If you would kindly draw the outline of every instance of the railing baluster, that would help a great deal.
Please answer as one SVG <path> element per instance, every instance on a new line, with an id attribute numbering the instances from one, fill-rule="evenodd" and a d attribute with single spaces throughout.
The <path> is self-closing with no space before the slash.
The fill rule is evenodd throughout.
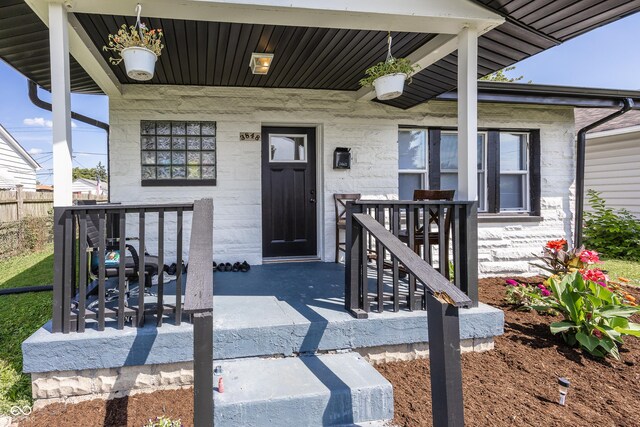
<path id="1" fill-rule="evenodd" d="M 449 280 L 449 275 L 447 261 L 448 255 L 447 251 L 448 251 L 446 239 L 446 230 L 445 211 L 443 205 L 438 205 L 437 209 L 438 211 L 438 244 L 439 266 L 439 272 Z"/>
<path id="2" fill-rule="evenodd" d="M 102 210 L 99 213 L 99 221 L 98 253 L 99 264 L 98 275 L 98 313 L 97 317 L 98 321 L 98 330 L 103 331 L 105 327 L 105 274 L 106 238 L 106 211 Z"/>
<path id="3" fill-rule="evenodd" d="M 407 227 L 409 247 L 412 251 L 415 251 L 415 213 L 414 206 L 412 205 L 407 207 Z M 408 304 L 409 310 L 413 311 L 416 307 L 416 279 L 413 274 L 409 273 L 409 287 Z"/>
<path id="4" fill-rule="evenodd" d="M 157 299 L 158 297 L 157 306 L 157 326 L 162 326 L 164 305 L 163 297 L 164 297 L 164 250 L 164 209 L 160 209 L 158 212 L 158 286 Z"/>
<path id="5" fill-rule="evenodd" d="M 126 215 L 124 210 L 120 210 L 118 214 L 119 220 L 119 266 L 118 270 L 119 274 L 118 281 L 118 301 L 117 324 L 118 329 L 124 329 L 125 313 L 125 306 L 127 295 L 126 296 L 127 290 L 125 285 L 127 280 L 126 275 Z"/>
<path id="6" fill-rule="evenodd" d="M 393 297 L 393 312 L 399 312 L 399 267 L 397 258 L 391 254 L 392 264 L 392 275 Z M 400 212 L 399 205 L 395 204 L 392 208 L 391 215 L 391 224 L 392 232 L 394 236 L 398 237 L 399 233 L 400 225 Z"/>
<path id="7" fill-rule="evenodd" d="M 454 283 L 457 288 L 462 289 L 463 277 L 463 269 L 462 262 L 463 258 L 461 253 L 462 251 L 462 240 L 461 219 L 464 214 L 463 210 L 463 206 L 457 205 L 454 208 L 452 232 L 454 273 Z"/>
<path id="8" fill-rule="evenodd" d="M 145 242 L 145 209 L 141 209 L 139 212 L 139 263 L 138 280 L 139 284 L 138 291 L 138 303 L 137 326 L 140 327 L 144 326 L 145 316 L 145 308 L 144 297 L 147 281 L 146 269 Z M 152 279 L 149 275 L 149 281 Z"/>
<path id="9" fill-rule="evenodd" d="M 361 255 L 362 259 L 361 266 L 361 272 L 360 276 L 361 278 L 359 286 L 360 290 L 360 296 L 361 300 L 360 304 L 363 310 L 367 313 L 370 311 L 369 292 L 368 264 L 367 252 L 368 248 L 367 239 L 370 238 L 369 234 L 362 228 L 362 235 L 368 237 L 362 239 Z"/>
<path id="10" fill-rule="evenodd" d="M 176 263 L 177 267 L 176 272 L 176 293 L 175 316 L 175 321 L 176 325 L 181 325 L 182 307 L 182 301 L 181 297 L 182 293 L 182 267 L 183 223 L 183 211 L 180 207 L 177 211 L 176 219 L 177 235 L 176 251 L 177 255 Z"/>
<path id="11" fill-rule="evenodd" d="M 86 294 L 88 282 L 88 253 L 87 230 L 87 212 L 82 210 L 79 214 L 79 293 L 77 317 L 77 332 L 85 332 L 86 314 Z"/>
<path id="12" fill-rule="evenodd" d="M 385 258 L 384 249 L 380 241 L 376 239 L 377 265 L 377 300 L 378 298 L 377 311 L 381 313 L 384 311 L 384 266 Z M 384 226 L 384 211 L 382 205 L 377 205 L 375 211 L 376 215 L 376 219 Z"/>
<path id="13" fill-rule="evenodd" d="M 77 331 L 77 319 L 75 316 L 71 316 L 71 302 L 78 293 L 77 287 L 78 283 L 78 273 L 77 268 L 78 256 L 77 252 L 79 248 L 77 241 L 77 216 L 75 212 L 71 211 L 70 214 L 72 222 L 71 227 L 72 256 L 71 257 L 71 271 L 70 302 L 69 306 L 70 316 L 70 331 Z"/>
<path id="14" fill-rule="evenodd" d="M 433 264 L 431 247 L 430 240 L 430 228 L 431 223 L 430 219 L 431 210 L 430 205 L 423 204 L 422 208 L 424 217 L 424 238 L 423 259 L 431 265 Z"/>
<path id="15" fill-rule="evenodd" d="M 72 270 L 73 256 L 72 254 L 74 250 L 73 243 L 73 237 L 72 226 L 73 228 L 72 213 L 69 211 L 65 211 L 64 218 L 64 273 L 62 310 L 63 333 L 70 333 L 70 327 L 71 302 L 72 284 Z"/>

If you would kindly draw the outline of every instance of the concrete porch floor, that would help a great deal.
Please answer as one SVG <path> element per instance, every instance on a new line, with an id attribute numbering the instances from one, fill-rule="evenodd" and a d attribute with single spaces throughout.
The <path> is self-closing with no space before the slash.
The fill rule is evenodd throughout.
<path id="1" fill-rule="evenodd" d="M 214 272 L 214 359 L 230 359 L 259 356 L 290 355 L 321 351 L 356 349 L 428 342 L 426 311 L 404 311 L 397 312 L 371 313 L 368 320 L 357 320 L 344 310 L 344 266 L 340 264 L 316 262 L 288 263 L 253 266 L 249 272 Z M 101 332 L 88 327 L 85 333 L 52 334 L 48 323 L 23 343 L 24 372 L 43 372 L 111 368 L 126 366 L 187 362 L 192 360 L 193 329 L 191 323 L 185 322 L 177 326 L 169 320 L 157 329 L 154 317 L 148 317 L 144 328 L 125 327 L 122 331 L 109 326 Z M 481 303 L 477 308 L 460 310 L 460 327 L 461 339 L 488 339 L 503 333 L 503 312 Z M 174 283 L 168 283 L 165 288 L 167 294 L 175 293 Z"/>

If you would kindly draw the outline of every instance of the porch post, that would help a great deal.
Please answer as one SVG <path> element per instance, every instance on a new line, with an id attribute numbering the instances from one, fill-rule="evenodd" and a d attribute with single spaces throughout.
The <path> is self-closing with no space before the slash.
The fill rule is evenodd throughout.
<path id="1" fill-rule="evenodd" d="M 477 155 L 477 30 L 465 27 L 458 35 L 458 200 L 473 201 L 478 200 Z"/>
<path id="2" fill-rule="evenodd" d="M 463 284 L 462 289 L 471 298 L 474 307 L 478 305 L 478 233 L 477 210 L 478 206 L 477 129 L 477 65 L 478 47 L 477 42 L 478 34 L 476 29 L 466 28 L 458 34 L 458 200 L 473 201 L 473 205 L 465 207 L 462 233 L 463 243 L 458 250 L 463 252 L 459 258 L 461 265 L 455 270 L 461 272 L 463 276 L 459 282 L 456 277 L 456 282 Z"/>
<path id="3" fill-rule="evenodd" d="M 49 6 L 50 61 L 51 71 L 51 77 L 53 136 L 53 165 L 54 207 L 68 206 L 72 205 L 72 143 L 71 134 L 70 75 L 68 29 L 68 22 L 67 11 L 63 3 L 51 2 Z"/>

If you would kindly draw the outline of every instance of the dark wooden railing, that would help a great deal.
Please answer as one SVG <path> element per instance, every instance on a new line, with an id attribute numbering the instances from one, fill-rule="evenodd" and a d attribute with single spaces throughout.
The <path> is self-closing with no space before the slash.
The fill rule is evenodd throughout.
<path id="1" fill-rule="evenodd" d="M 455 295 L 470 300 L 469 306 L 476 306 L 478 301 L 477 280 L 477 208 L 474 202 L 434 201 L 361 201 L 347 203 L 346 300 L 346 308 L 356 317 L 365 318 L 372 307 L 378 312 L 386 310 L 398 311 L 402 308 L 426 310 L 426 293 L 435 293 L 440 297 L 456 301 Z M 447 279 L 452 279 L 453 286 Z"/>
<path id="2" fill-rule="evenodd" d="M 121 330 L 128 322 L 139 327 L 144 325 L 145 315 L 153 314 L 158 326 L 162 325 L 164 318 L 170 316 L 174 318 L 176 324 L 180 324 L 182 317 L 182 305 L 181 296 L 183 292 L 182 271 L 183 233 L 184 212 L 193 211 L 193 204 L 146 205 L 101 204 L 54 208 L 54 275 L 52 331 L 67 333 L 74 331 L 83 332 L 89 321 L 99 330 L 104 330 L 108 319 L 115 320 L 115 326 Z M 165 263 L 165 234 L 167 223 L 171 223 L 175 238 L 176 263 L 176 294 L 175 303 L 165 301 L 163 277 L 163 267 Z M 152 255 L 146 254 L 147 221 L 150 215 L 157 216 L 157 247 Z M 153 270 L 152 261 L 157 267 L 158 279 L 156 301 L 145 307 L 145 285 L 149 286 Z M 109 277 L 117 281 L 117 287 L 113 291 L 117 296 L 112 307 L 107 307 L 106 284 Z M 139 284 L 137 302 L 127 297 L 127 286 L 131 280 L 137 280 Z M 108 268 L 106 258 L 108 251 L 118 251 L 119 263 Z M 88 306 L 88 292 L 90 284 L 98 282 L 95 291 L 97 300 L 93 300 L 92 307 Z M 138 225 L 133 237 L 127 226 L 128 219 Z M 97 258 L 97 265 L 92 261 L 92 257 Z"/>
<path id="3" fill-rule="evenodd" d="M 345 307 L 357 318 L 366 318 L 374 301 L 378 312 L 383 312 L 387 300 L 394 311 L 399 311 L 401 303 L 410 310 L 420 307 L 427 311 L 432 412 L 433 426 L 464 426 L 464 418 L 460 347 L 459 308 L 477 305 L 477 251 L 476 204 L 464 202 L 396 202 L 361 201 L 347 203 Z M 446 260 L 448 227 L 451 231 L 454 272 L 454 284 L 447 279 L 448 267 Z M 438 247 L 438 271 L 434 268 L 429 239 L 431 234 Z M 424 249 L 420 255 L 415 247 L 417 233 L 422 233 Z M 391 290 L 384 280 L 386 268 L 391 270 Z M 374 276 L 374 292 L 369 291 L 369 276 Z M 401 292 L 401 273 L 408 277 Z M 375 265 L 369 267 L 369 260 L 375 260 Z M 423 304 L 416 303 L 419 297 Z"/>

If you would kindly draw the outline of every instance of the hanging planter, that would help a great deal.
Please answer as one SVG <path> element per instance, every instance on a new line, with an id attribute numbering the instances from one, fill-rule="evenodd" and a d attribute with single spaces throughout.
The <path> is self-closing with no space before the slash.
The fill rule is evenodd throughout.
<path id="1" fill-rule="evenodd" d="M 114 65 L 117 65 L 124 61 L 126 71 L 128 76 L 132 79 L 140 81 L 150 80 L 154 76 L 155 63 L 164 46 L 161 42 L 163 34 L 161 29 L 148 29 L 144 23 L 140 22 L 141 5 L 137 4 L 136 9 L 137 17 L 136 24 L 132 26 L 128 26 L 124 23 L 115 35 L 110 33 L 108 46 L 102 47 L 106 51 L 111 51 L 119 54 L 118 58 L 109 57 L 109 61 Z"/>
<path id="2" fill-rule="evenodd" d="M 388 44 L 388 50 L 387 59 L 369 68 L 365 71 L 366 77 L 360 80 L 359 84 L 363 87 L 373 86 L 376 93 L 376 97 L 380 100 L 388 100 L 396 98 L 402 95 L 405 81 L 410 79 L 410 77 L 417 68 L 417 66 L 413 65 L 409 59 L 403 58 L 394 58 L 391 54 L 391 35 L 389 34 L 387 42 Z"/>

